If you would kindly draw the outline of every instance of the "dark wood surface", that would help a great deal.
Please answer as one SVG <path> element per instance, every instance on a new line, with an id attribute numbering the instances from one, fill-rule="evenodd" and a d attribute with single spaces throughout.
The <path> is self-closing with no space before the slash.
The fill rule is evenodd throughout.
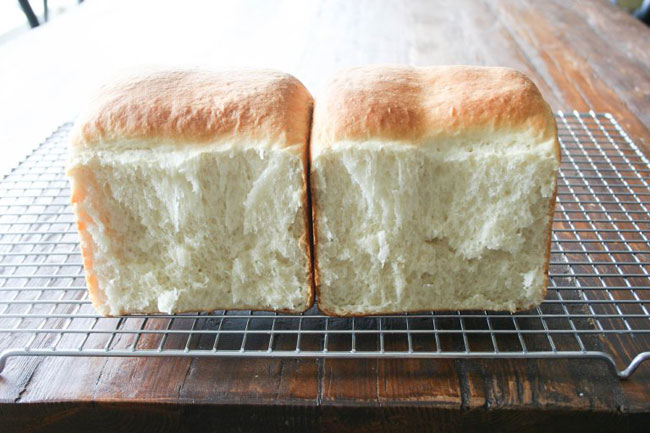
<path id="1" fill-rule="evenodd" d="M 650 364 L 643 364 L 630 380 L 620 382 L 604 362 L 577 360 L 529 361 L 249 359 L 47 358 L 20 357 L 11 360 L 0 377 L 0 432 L 9 431 L 334 431 L 583 431 L 650 431 Z M 554 109 L 611 112 L 644 151 L 650 150 L 650 29 L 603 1 L 376 1 L 340 1 L 317 1 L 305 6 L 290 2 L 272 5 L 251 1 L 227 11 L 234 26 L 201 29 L 203 37 L 195 40 L 178 32 L 180 42 L 172 43 L 164 20 L 153 15 L 140 17 L 150 35 L 137 26 L 137 8 L 117 34 L 88 35 L 67 59 L 71 62 L 109 36 L 116 39 L 105 46 L 127 50 L 129 38 L 161 43 L 160 53 L 172 56 L 186 50 L 209 53 L 210 63 L 237 66 L 250 56 L 250 65 L 266 62 L 295 74 L 316 94 L 322 80 L 337 67 L 368 63 L 459 64 L 506 65 L 530 74 Z M 120 15 L 114 9 L 89 8 L 68 19 L 66 31 L 89 29 L 95 21 L 100 30 L 117 29 L 96 20 Z M 38 46 L 38 39 L 62 37 L 64 30 L 53 25 L 24 44 L 28 50 Z M 650 347 L 648 339 L 639 339 L 638 346 Z M 162 17 L 173 18 L 173 12 L 161 10 Z M 0 340 L 0 348 L 9 347 L 10 341 Z M 191 26 L 191 15 L 180 15 Z M 98 55 L 92 50 L 87 52 L 92 61 Z"/>

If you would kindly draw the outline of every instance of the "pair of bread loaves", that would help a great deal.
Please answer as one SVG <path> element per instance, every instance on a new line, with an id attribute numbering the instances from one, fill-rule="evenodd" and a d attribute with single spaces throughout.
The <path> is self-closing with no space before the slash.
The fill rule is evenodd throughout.
<path id="1" fill-rule="evenodd" d="M 559 151 L 554 116 L 533 83 L 522 74 L 507 68 L 374 66 L 342 71 L 332 78 L 315 104 L 306 88 L 293 76 L 273 71 L 208 72 L 192 70 L 149 73 L 109 84 L 96 96 L 74 130 L 68 171 L 90 298 L 98 312 L 105 315 L 243 309 L 303 312 L 311 306 L 317 292 L 319 309 L 328 314 L 351 315 L 428 310 L 484 309 L 514 311 L 533 307 L 544 300 Z"/>

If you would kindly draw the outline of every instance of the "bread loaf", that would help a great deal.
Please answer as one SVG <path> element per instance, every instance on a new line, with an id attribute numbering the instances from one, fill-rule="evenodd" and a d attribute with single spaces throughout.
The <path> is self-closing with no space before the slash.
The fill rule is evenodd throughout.
<path id="1" fill-rule="evenodd" d="M 315 275 L 319 308 L 328 314 L 353 315 L 430 310 L 483 309 L 512 311 L 530 309 L 545 298 L 553 210 L 560 153 L 554 116 L 535 85 L 520 72 L 505 68 L 452 66 L 440 67 L 372 66 L 343 71 L 334 76 L 316 100 L 311 141 L 311 179 L 315 253 Z"/>
<path id="2" fill-rule="evenodd" d="M 300 81 L 286 74 L 272 71 L 247 71 L 215 72 L 179 70 L 143 74 L 106 85 L 79 121 L 72 138 L 68 174 L 71 179 L 72 205 L 77 221 L 90 298 L 97 311 L 108 316 L 129 313 L 169 313 L 223 309 L 256 309 L 301 312 L 313 303 L 310 271 L 310 229 L 307 191 L 308 139 L 313 100 Z"/>

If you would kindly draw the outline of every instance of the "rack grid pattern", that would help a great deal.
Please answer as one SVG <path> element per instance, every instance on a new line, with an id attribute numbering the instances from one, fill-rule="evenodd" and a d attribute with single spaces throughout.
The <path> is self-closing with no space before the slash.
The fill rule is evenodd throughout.
<path id="1" fill-rule="evenodd" d="M 69 123 L 62 126 L 8 175 L 0 183 L 0 372 L 10 356 L 181 356 L 204 357 L 231 356 L 281 357 L 452 358 L 599 358 L 608 362 L 621 379 L 629 376 L 643 360 L 650 358 L 650 175 L 650 164 L 610 114 L 558 112 L 556 116 L 563 154 L 554 219 L 549 286 L 546 301 L 536 309 L 516 314 L 500 312 L 439 312 L 336 319 L 322 315 L 315 308 L 301 315 L 243 311 L 218 311 L 211 313 L 170 315 L 143 315 L 113 318 L 97 316 L 88 300 L 64 170 Z"/>

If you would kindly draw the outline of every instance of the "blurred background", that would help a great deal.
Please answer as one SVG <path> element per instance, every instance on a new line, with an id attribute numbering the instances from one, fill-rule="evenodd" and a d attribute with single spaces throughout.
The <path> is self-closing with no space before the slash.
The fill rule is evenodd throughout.
<path id="1" fill-rule="evenodd" d="M 29 30 L 52 20 L 80 5 L 85 0 L 16 0 L 15 2 L 7 1 L 0 3 L 0 43 L 11 39 Z M 612 4 L 636 17 L 647 24 L 650 24 L 650 0 L 610 0 Z M 109 0 L 90 0 L 94 1 L 111 1 Z"/>
<path id="2" fill-rule="evenodd" d="M 80 4 L 84 0 L 12 0 L 8 1 L 0 2 L 0 43 L 4 42 L 16 37 L 30 29 L 46 23 Z"/>

